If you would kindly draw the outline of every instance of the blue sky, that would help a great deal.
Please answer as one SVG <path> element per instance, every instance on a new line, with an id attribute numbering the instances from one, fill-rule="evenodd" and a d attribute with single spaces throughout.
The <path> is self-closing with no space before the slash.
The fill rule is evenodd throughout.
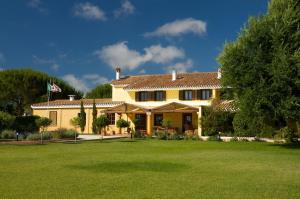
<path id="1" fill-rule="evenodd" d="M 216 58 L 222 50 L 225 41 L 233 41 L 249 17 L 264 14 L 267 9 L 268 0 L 145 0 L 92 0 L 88 1 L 82 0 L 62 0 L 58 1 L 48 0 L 2 0 L 0 4 L 0 69 L 30 67 L 63 78 L 72 85 L 85 92 L 98 84 L 109 81 L 115 77 L 114 69 L 117 64 L 122 68 L 122 73 L 127 75 L 140 74 L 167 73 L 173 68 L 181 72 L 206 71 L 216 71 L 218 66 Z"/>

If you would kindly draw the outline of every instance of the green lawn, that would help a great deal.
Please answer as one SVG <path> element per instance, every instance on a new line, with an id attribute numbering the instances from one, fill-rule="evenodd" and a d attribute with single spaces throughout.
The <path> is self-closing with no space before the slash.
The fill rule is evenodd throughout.
<path id="1" fill-rule="evenodd" d="M 140 140 L 133 142 L 126 140 L 117 140 L 113 141 L 95 142 L 86 142 L 78 144 L 18 145 L 0 145 L 0 198 L 73 198 L 203 198 L 300 198 L 300 148 L 292 148 L 263 143 L 248 143 L 244 142 L 236 143 L 201 142 L 197 141 L 170 141 Z"/>

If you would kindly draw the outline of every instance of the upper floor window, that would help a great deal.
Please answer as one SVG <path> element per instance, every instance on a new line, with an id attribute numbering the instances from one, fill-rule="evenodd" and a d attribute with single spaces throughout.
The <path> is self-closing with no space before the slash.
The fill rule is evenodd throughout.
<path id="1" fill-rule="evenodd" d="M 197 97 L 200 99 L 201 100 L 207 100 L 211 98 L 212 96 L 212 90 L 210 89 L 202 89 L 204 90 L 200 90 L 199 94 L 201 95 Z"/>
<path id="2" fill-rule="evenodd" d="M 136 92 L 135 97 L 136 101 L 164 101 L 166 97 L 166 91 L 139 91 L 141 92 Z"/>
<path id="3" fill-rule="evenodd" d="M 136 101 L 148 101 L 149 95 L 148 97 L 148 92 L 144 91 L 140 91 L 142 92 L 136 92 Z"/>
<path id="4" fill-rule="evenodd" d="M 115 113 L 109 113 L 108 112 L 107 117 L 109 121 L 108 125 L 109 124 L 110 125 L 115 125 Z"/>
<path id="5" fill-rule="evenodd" d="M 183 93 L 183 100 L 192 100 L 193 98 L 193 91 L 191 90 L 184 90 Z"/>
<path id="6" fill-rule="evenodd" d="M 212 96 L 212 90 L 210 89 L 204 89 L 200 90 L 185 90 L 179 91 L 179 99 L 182 100 L 207 100 L 211 98 Z"/>
<path id="7" fill-rule="evenodd" d="M 164 101 L 165 99 L 165 92 L 163 91 L 155 91 L 154 93 L 154 97 L 155 101 Z"/>

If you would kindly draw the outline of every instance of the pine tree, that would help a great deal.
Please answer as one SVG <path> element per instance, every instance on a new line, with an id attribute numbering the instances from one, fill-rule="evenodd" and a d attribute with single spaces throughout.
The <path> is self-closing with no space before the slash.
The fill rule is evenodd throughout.
<path id="1" fill-rule="evenodd" d="M 95 98 L 93 101 L 92 119 L 93 119 L 92 126 L 92 130 L 94 134 L 97 134 L 97 127 L 95 122 L 97 118 L 97 111 L 95 102 Z"/>

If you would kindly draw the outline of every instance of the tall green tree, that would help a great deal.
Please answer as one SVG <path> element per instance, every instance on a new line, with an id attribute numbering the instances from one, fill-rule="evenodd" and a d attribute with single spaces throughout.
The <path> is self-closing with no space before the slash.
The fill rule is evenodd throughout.
<path id="1" fill-rule="evenodd" d="M 93 89 L 89 92 L 86 94 L 86 98 L 111 98 L 112 96 L 112 86 L 109 84 L 102 84 L 104 85 L 100 85 Z"/>
<path id="2" fill-rule="evenodd" d="M 234 119 L 234 123 L 235 129 L 249 131 L 257 133 L 266 126 L 270 126 L 276 129 L 281 128 L 287 125 L 295 131 L 297 131 L 296 122 L 300 120 L 300 34 L 300 0 L 273 0 L 269 3 L 268 12 L 264 15 L 250 18 L 248 22 L 239 35 L 236 41 L 230 43 L 226 43 L 223 51 L 219 57 L 222 71 L 222 77 L 221 81 L 224 87 L 231 87 L 235 93 L 237 104 L 239 110 Z"/>
<path id="3" fill-rule="evenodd" d="M 102 129 L 104 129 L 108 126 L 109 122 L 109 120 L 106 115 L 100 115 L 97 119 L 96 117 L 95 124 L 97 128 L 97 132 L 101 132 L 100 133 L 102 137 L 103 140 L 103 133 Z"/>
<path id="4" fill-rule="evenodd" d="M 97 111 L 95 102 L 95 98 L 93 101 L 92 116 L 92 121 L 93 119 L 92 126 L 92 130 L 94 134 L 97 134 L 97 127 L 95 122 L 97 118 Z"/>
<path id="5" fill-rule="evenodd" d="M 82 93 L 77 91 L 71 86 L 62 80 L 55 77 L 50 76 L 44 73 L 30 69 L 12 69 L 0 71 L 0 110 L 2 110 L 18 116 L 24 115 L 24 112 L 29 113 L 31 112 L 31 104 L 44 101 L 47 101 L 47 81 L 51 80 L 57 84 L 63 91 L 60 93 L 52 93 L 51 100 L 60 99 L 67 99 L 69 94 L 74 94 L 79 97 L 82 97 Z"/>
<path id="6" fill-rule="evenodd" d="M 83 101 L 81 101 L 81 105 L 79 117 L 80 122 L 80 126 L 81 132 L 84 132 L 86 124 L 86 115 L 83 103 Z"/>

